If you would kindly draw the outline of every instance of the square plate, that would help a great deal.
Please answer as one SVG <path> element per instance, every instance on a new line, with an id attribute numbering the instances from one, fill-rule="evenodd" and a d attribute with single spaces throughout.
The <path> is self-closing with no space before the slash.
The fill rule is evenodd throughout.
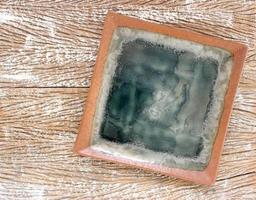
<path id="1" fill-rule="evenodd" d="M 180 178 L 200 184 L 211 184 L 215 182 L 217 170 L 235 95 L 247 50 L 245 45 L 177 28 L 144 21 L 109 12 L 106 18 L 99 51 L 92 80 L 87 99 L 84 113 L 74 149 L 78 154 L 125 164 L 135 167 L 162 173 L 171 176 Z"/>

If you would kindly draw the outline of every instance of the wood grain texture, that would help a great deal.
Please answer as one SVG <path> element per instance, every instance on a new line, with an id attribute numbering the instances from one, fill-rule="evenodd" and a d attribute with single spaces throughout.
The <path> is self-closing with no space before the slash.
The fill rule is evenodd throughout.
<path id="1" fill-rule="evenodd" d="M 204 0 L 169 1 L 125 0 L 120 1 L 96 0 L 92 1 L 72 0 L 54 2 L 46 0 L 39 1 L 29 0 L 25 1 L 0 1 L 0 199 L 187 199 L 225 199 L 256 199 L 256 75 L 256 2 L 252 0 L 233 1 L 229 0 L 210 1 Z M 248 45 L 249 51 L 237 94 L 221 161 L 217 181 L 214 186 L 208 187 L 196 185 L 180 180 L 165 176 L 106 162 L 78 156 L 72 153 L 72 149 L 83 110 L 83 106 L 92 74 L 99 43 L 104 18 L 108 10 L 112 10 L 142 19 L 167 24 L 174 25 L 207 34 L 241 42 Z"/>

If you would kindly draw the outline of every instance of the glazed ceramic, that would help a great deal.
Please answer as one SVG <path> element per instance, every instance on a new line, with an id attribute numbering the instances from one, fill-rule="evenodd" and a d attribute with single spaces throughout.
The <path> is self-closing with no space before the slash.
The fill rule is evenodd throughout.
<path id="1" fill-rule="evenodd" d="M 211 184 L 215 182 L 218 165 L 227 129 L 229 119 L 236 90 L 247 50 L 246 46 L 238 43 L 208 36 L 185 30 L 143 21 L 110 12 L 107 16 L 92 82 L 86 102 L 84 114 L 74 150 L 81 155 L 123 163 L 128 165 L 158 172 L 201 184 Z"/>

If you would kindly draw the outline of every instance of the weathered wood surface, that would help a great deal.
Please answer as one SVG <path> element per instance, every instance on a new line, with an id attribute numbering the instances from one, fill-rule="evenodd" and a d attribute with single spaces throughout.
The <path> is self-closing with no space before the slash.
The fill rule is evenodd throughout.
<path id="1" fill-rule="evenodd" d="M 229 0 L 211 1 L 196 1 L 192 0 L 182 1 L 94 1 L 27 1 L 0 1 L 0 199 L 157 199 L 256 199 L 256 19 L 256 2 L 248 0 L 234 1 Z M 91 77 L 101 35 L 103 20 L 108 10 L 114 10 L 118 12 L 151 21 L 185 27 L 192 30 L 237 41 L 247 44 L 249 48 L 248 55 L 236 98 L 216 184 L 211 187 L 199 186 L 180 180 L 160 175 L 129 168 L 124 166 L 77 156 L 72 153 L 72 148 L 79 125 L 87 92 Z"/>

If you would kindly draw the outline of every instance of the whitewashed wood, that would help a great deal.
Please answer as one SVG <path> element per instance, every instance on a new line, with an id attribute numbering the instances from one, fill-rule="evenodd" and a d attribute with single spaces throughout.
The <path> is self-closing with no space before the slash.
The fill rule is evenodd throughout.
<path id="1" fill-rule="evenodd" d="M 256 2 L 252 0 L 195 0 L 167 1 L 163 0 L 151 1 L 142 0 L 132 1 L 128 0 L 114 1 L 104 0 L 98 1 L 66 0 L 55 1 L 43 0 L 39 1 L 31 0 L 20 1 L 0 1 L 0 199 L 169 199 L 228 199 L 256 199 L 256 88 Z M 124 166 L 77 156 L 72 153 L 72 149 L 78 129 L 88 88 L 92 74 L 101 35 L 103 20 L 108 10 L 113 10 L 117 12 L 142 19 L 176 26 L 211 35 L 242 42 L 250 47 L 239 86 L 223 152 L 216 184 L 210 187 L 196 185 L 158 174 L 149 173 L 142 170 L 129 168 Z"/>

